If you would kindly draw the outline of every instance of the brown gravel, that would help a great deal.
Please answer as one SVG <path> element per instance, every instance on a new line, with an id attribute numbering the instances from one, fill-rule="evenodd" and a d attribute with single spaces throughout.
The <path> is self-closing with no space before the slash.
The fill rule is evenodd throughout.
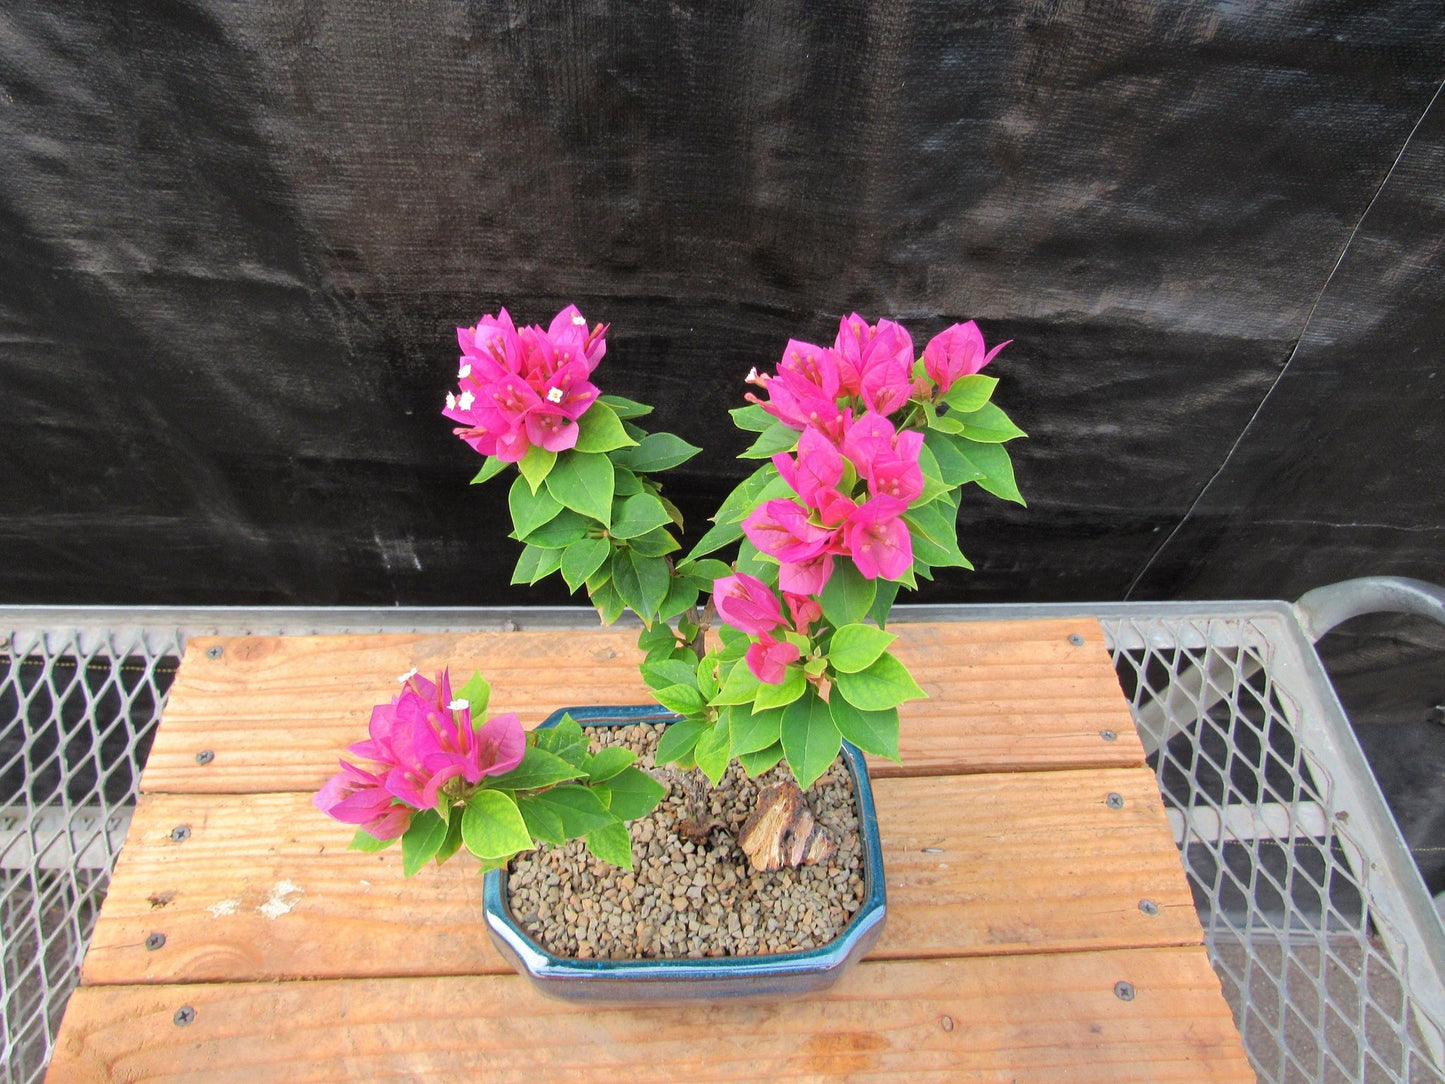
<path id="1" fill-rule="evenodd" d="M 688 816 L 680 772 L 654 768 L 652 753 L 664 728 L 659 724 L 639 724 L 628 727 L 585 728 L 595 748 L 621 744 L 639 751 L 639 764 L 671 788 L 653 814 L 630 823 L 635 869 L 627 872 L 590 857 L 580 839 L 561 847 L 545 845 L 512 861 L 508 883 L 511 910 L 528 934 L 554 955 L 583 959 L 686 958 L 757 955 L 815 948 L 836 938 L 859 907 L 864 894 L 861 847 L 851 778 L 841 758 L 805 793 L 811 809 L 839 842 L 838 853 L 825 864 L 771 873 L 753 872 L 735 841 L 758 789 L 786 776 L 778 768 L 753 781 L 734 763 L 717 789 L 709 792 L 712 815 L 722 823 L 701 846 L 683 839 L 675 827 Z"/>

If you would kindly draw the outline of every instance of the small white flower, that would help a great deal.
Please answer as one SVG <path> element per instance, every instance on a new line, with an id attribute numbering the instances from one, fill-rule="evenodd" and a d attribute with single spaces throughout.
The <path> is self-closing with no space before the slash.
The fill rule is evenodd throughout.
<path id="1" fill-rule="evenodd" d="M 752 383 L 757 382 L 759 378 L 759 372 L 755 365 L 750 369 L 744 382 Z"/>
<path id="2" fill-rule="evenodd" d="M 546 398 L 550 403 L 557 404 L 561 402 L 564 397 L 563 389 L 554 387 L 548 391 Z"/>
<path id="3" fill-rule="evenodd" d="M 406 673 L 398 677 L 398 682 L 404 684 L 414 677 L 418 675 L 418 670 L 413 668 Z"/>
<path id="4" fill-rule="evenodd" d="M 457 400 L 458 407 L 462 410 L 470 410 L 476 398 L 471 391 L 465 391 Z"/>
<path id="5" fill-rule="evenodd" d="M 462 363 L 459 369 L 458 376 L 459 380 L 468 377 L 472 371 L 472 365 L 469 363 Z"/>
<path id="6" fill-rule="evenodd" d="M 580 313 L 575 315 L 571 318 L 571 322 L 575 325 L 580 326 L 586 326 L 586 319 Z"/>
<path id="7" fill-rule="evenodd" d="M 455 698 L 447 706 L 449 710 L 456 711 L 467 710 L 470 706 L 469 700 L 462 698 Z"/>
<path id="8" fill-rule="evenodd" d="M 446 401 L 447 409 L 452 410 L 456 410 L 457 402 L 456 396 L 449 391 L 446 396 Z"/>

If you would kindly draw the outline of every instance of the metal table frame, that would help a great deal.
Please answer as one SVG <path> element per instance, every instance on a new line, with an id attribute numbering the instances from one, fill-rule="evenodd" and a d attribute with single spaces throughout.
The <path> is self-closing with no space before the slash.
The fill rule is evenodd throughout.
<path id="1" fill-rule="evenodd" d="M 970 621 L 1089 616 L 1100 621 L 1169 812 L 1214 965 L 1261 1081 L 1445 1081 L 1445 932 L 1312 644 L 1346 617 L 1385 609 L 1422 614 L 1445 624 L 1445 592 L 1413 580 L 1373 579 L 1320 589 L 1294 605 L 1258 601 L 898 607 L 897 621 Z M 42 1076 L 137 796 L 141 769 L 185 642 L 191 636 L 590 627 L 596 615 L 584 608 L 306 609 L 13 607 L 0 610 L 0 930 L 0 1022 L 5 1079 L 26 1084 Z"/>

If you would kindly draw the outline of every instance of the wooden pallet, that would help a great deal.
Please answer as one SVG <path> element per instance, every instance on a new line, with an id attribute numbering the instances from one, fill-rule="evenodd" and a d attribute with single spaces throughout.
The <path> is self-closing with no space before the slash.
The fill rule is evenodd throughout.
<path id="1" fill-rule="evenodd" d="M 931 698 L 903 710 L 902 765 L 874 765 L 890 907 L 885 935 L 870 956 L 827 993 L 780 1004 L 709 1002 L 644 1009 L 587 1009 L 542 998 L 502 963 L 482 928 L 480 880 L 465 857 L 404 880 L 397 850 L 368 855 L 345 849 L 352 832 L 315 812 L 308 799 L 408 668 L 481 669 L 494 683 L 493 711 L 515 710 L 532 726 L 560 705 L 646 702 L 631 633 L 612 631 L 221 639 L 190 642 L 142 781 L 143 794 L 57 1043 L 49 1080 L 259 1080 L 518 1079 L 745 1080 L 846 1078 L 1150 1081 L 1254 1080 L 1212 970 L 1157 790 L 1095 624 L 1089 620 L 903 625 L 899 648 Z M 1132 984 L 1133 1000 L 1116 996 L 1117 982 Z"/>

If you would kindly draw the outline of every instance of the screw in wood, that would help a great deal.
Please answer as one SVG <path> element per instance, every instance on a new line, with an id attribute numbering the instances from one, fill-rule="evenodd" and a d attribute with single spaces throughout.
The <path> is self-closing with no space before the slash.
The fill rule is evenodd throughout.
<path id="1" fill-rule="evenodd" d="M 207 765 L 213 761 L 215 756 L 214 752 L 210 750 L 204 750 L 196 754 L 195 759 L 197 764 L 202 766 Z"/>
<path id="2" fill-rule="evenodd" d="M 191 834 L 191 829 L 186 825 L 181 825 L 174 828 L 170 834 L 170 838 L 174 841 L 179 842 L 183 842 L 189 838 Z"/>
<path id="3" fill-rule="evenodd" d="M 155 951 L 163 947 L 166 942 L 166 937 L 164 933 L 159 932 L 155 932 L 146 937 L 145 946 L 149 951 Z"/>
<path id="4" fill-rule="evenodd" d="M 941 1015 L 939 1019 L 940 1027 L 946 1032 L 951 1032 L 954 1027 L 954 1022 L 950 1015 Z"/>
<path id="5" fill-rule="evenodd" d="M 213 660 L 221 658 L 223 654 L 223 649 L 220 645 L 216 645 L 209 648 L 206 653 L 207 657 Z"/>
<path id="6" fill-rule="evenodd" d="M 1114 730 L 1105 728 L 1100 731 L 1100 737 L 1107 742 L 1112 742 L 1117 740 L 1117 734 Z"/>
<path id="7" fill-rule="evenodd" d="M 1106 804 L 1109 808 L 1117 810 L 1123 808 L 1124 804 L 1124 799 L 1122 795 L 1116 792 L 1110 792 L 1106 798 Z"/>
<path id="8" fill-rule="evenodd" d="M 1069 636 L 1069 643 L 1074 646 L 1083 646 L 1085 643 L 1085 638 L 1081 635 L 1076 633 Z"/>
<path id="9" fill-rule="evenodd" d="M 1149 899 L 1141 899 L 1138 905 L 1139 910 L 1146 915 L 1151 916 L 1155 916 L 1159 914 L 1159 907 L 1155 902 Z"/>
<path id="10" fill-rule="evenodd" d="M 1132 1001 L 1135 996 L 1135 990 L 1132 984 L 1126 981 L 1120 981 L 1115 984 L 1114 990 L 1116 997 L 1124 1001 Z"/>
<path id="11" fill-rule="evenodd" d="M 186 1026 L 193 1022 L 197 1013 L 194 1008 L 190 1006 L 183 1006 L 176 1011 L 174 1015 L 173 1020 L 176 1026 Z"/>

